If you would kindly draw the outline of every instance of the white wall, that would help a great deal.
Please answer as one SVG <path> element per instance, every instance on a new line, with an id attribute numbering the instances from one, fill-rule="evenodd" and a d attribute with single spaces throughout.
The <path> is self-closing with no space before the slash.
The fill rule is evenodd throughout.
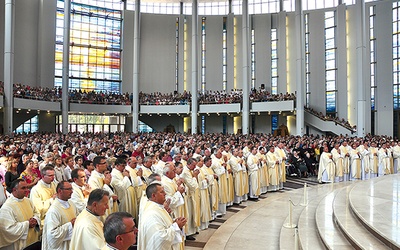
<path id="1" fill-rule="evenodd" d="M 134 18 L 135 12 L 126 10 L 128 11 L 124 11 L 123 22 L 123 29 L 122 48 L 123 50 L 121 62 L 122 70 L 121 68 L 122 78 L 122 91 L 132 93 L 133 89 L 133 58 L 134 54 L 133 50 L 134 34 Z"/>
<path id="2" fill-rule="evenodd" d="M 223 46 L 222 46 L 223 16 L 208 16 L 206 19 L 206 90 L 222 90 L 223 86 L 222 75 L 222 51 Z M 201 40 L 201 20 L 199 17 L 199 37 Z M 200 60 L 201 58 L 201 51 L 199 55 Z M 202 43 L 199 43 L 200 48 Z M 201 67 L 201 60 L 199 66 Z M 199 83 L 201 87 L 201 80 Z M 201 76 L 201 71 L 199 71 L 199 72 Z"/>
<path id="3" fill-rule="evenodd" d="M 141 32 L 140 65 L 140 82 L 139 89 L 145 93 L 149 93 L 157 91 L 163 93 L 173 92 L 175 89 L 175 56 L 176 58 L 175 47 L 176 15 L 157 15 L 142 13 L 141 18 Z"/>
<path id="4" fill-rule="evenodd" d="M 309 21 L 310 39 L 309 43 L 310 49 L 310 66 L 311 70 L 310 79 L 310 107 L 317 111 L 325 113 L 326 108 L 325 79 L 325 49 L 324 26 L 324 11 L 311 11 L 309 14 Z"/>

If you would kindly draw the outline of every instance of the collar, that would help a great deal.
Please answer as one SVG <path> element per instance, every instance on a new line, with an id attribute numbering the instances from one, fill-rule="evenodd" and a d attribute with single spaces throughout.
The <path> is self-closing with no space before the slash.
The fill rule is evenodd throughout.
<path id="1" fill-rule="evenodd" d="M 86 211 L 97 218 L 97 219 L 101 220 L 101 216 L 98 215 L 94 213 L 87 208 L 86 207 Z"/>
<path id="2" fill-rule="evenodd" d="M 51 184 L 48 184 L 46 183 L 42 180 L 40 180 L 41 184 L 45 186 L 47 188 L 51 188 Z"/>
<path id="3" fill-rule="evenodd" d="M 70 206 L 69 202 L 67 201 L 62 200 L 58 198 L 56 198 L 59 203 L 60 201 L 61 206 L 66 209 L 68 209 Z"/>
<path id="4" fill-rule="evenodd" d="M 18 202 L 22 202 L 25 198 L 25 197 L 21 199 L 19 199 L 13 196 L 13 193 L 12 195 L 11 193 L 9 198 L 13 200 Z"/>
<path id="5" fill-rule="evenodd" d="M 106 246 L 110 249 L 114 250 L 118 250 L 119 249 L 112 246 L 107 243 Z"/>

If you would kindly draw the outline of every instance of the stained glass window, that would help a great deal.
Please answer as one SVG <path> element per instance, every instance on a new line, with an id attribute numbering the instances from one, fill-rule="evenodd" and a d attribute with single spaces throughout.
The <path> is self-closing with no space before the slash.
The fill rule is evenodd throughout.
<path id="1" fill-rule="evenodd" d="M 120 92 L 121 84 L 120 68 L 121 56 L 121 43 L 122 5 L 119 0 L 110 1 L 102 0 L 90 1 L 90 5 L 82 3 L 88 1 L 71 1 L 71 8 L 70 35 L 70 42 L 69 89 L 76 89 L 112 92 Z M 64 8 L 64 1 L 58 0 L 57 5 L 56 27 L 55 70 L 55 87 L 62 87 L 62 68 L 63 46 Z"/>

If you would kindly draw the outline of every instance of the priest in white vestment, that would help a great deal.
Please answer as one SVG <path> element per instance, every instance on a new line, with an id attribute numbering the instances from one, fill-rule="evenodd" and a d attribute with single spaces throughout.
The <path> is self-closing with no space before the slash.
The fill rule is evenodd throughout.
<path id="1" fill-rule="evenodd" d="M 72 186 L 69 182 L 65 181 L 61 181 L 57 186 L 57 197 L 47 212 L 44 225 L 42 239 L 42 249 L 65 250 L 69 249 L 70 242 L 72 235 L 73 228 L 76 218 L 78 211 L 72 201 L 68 201 L 71 197 L 73 191 Z"/>
<path id="2" fill-rule="evenodd" d="M 258 198 L 261 193 L 261 191 L 259 173 L 258 169 L 260 165 L 260 161 L 256 154 L 257 154 L 257 148 L 254 146 L 250 148 L 251 152 L 247 159 L 247 164 L 249 176 L 249 183 L 250 187 L 249 188 L 249 197 L 253 199 L 258 199 Z"/>
<path id="3" fill-rule="evenodd" d="M 242 166 L 244 162 L 240 157 L 238 157 L 239 152 L 239 148 L 234 148 L 232 152 L 232 155 L 228 162 L 229 166 L 230 165 L 233 172 L 234 184 L 234 188 L 235 192 L 234 197 L 234 203 L 238 204 L 242 202 L 243 195 L 244 193 L 242 183 L 243 183 L 242 178 L 242 172 L 243 168 Z"/>
<path id="4" fill-rule="evenodd" d="M 391 144 L 393 144 L 391 148 L 394 164 L 393 168 L 394 172 L 393 173 L 395 174 L 399 172 L 400 170 L 400 145 L 399 147 L 398 142 L 394 142 Z"/>
<path id="5" fill-rule="evenodd" d="M 163 173 L 163 177 L 162 175 L 161 180 L 162 186 L 163 186 L 166 193 L 166 200 L 169 200 L 169 207 L 172 211 L 172 214 L 171 212 L 173 218 L 178 217 L 179 212 L 178 211 L 179 207 L 183 206 L 184 204 L 184 197 L 181 195 L 185 192 L 185 188 L 182 186 L 178 186 L 174 179 L 176 177 L 176 173 L 174 164 L 168 162 L 164 168 Z"/>
<path id="6" fill-rule="evenodd" d="M 350 172 L 350 152 L 351 148 L 345 140 L 339 148 L 341 152 L 344 156 L 343 165 L 343 181 L 347 181 L 349 180 Z"/>
<path id="7" fill-rule="evenodd" d="M 88 200 L 88 204 L 85 210 L 82 211 L 78 216 L 75 222 L 71 240 L 70 245 L 70 250 L 98 250 L 106 245 L 103 232 L 103 224 L 101 218 L 105 213 L 108 208 L 109 204 L 109 193 L 102 189 L 96 189 L 91 192 Z"/>
<path id="8" fill-rule="evenodd" d="M 41 170 L 42 178 L 31 190 L 30 193 L 30 197 L 36 209 L 39 211 L 41 220 L 41 229 L 43 226 L 44 220 L 47 212 L 50 207 L 56 196 L 56 185 L 53 181 L 55 177 L 55 172 L 53 167 L 49 166 L 46 166 Z"/>
<path id="9" fill-rule="evenodd" d="M 78 214 L 82 212 L 86 207 L 88 198 L 91 191 L 91 187 L 87 184 L 86 183 L 86 178 L 87 178 L 84 170 L 77 168 L 79 169 L 74 169 L 71 173 L 71 178 L 72 178 L 74 182 L 72 183 L 73 193 L 72 193 L 70 201 L 72 201 L 76 207 L 78 211 Z"/>
<path id="10" fill-rule="evenodd" d="M 329 153 L 329 150 L 327 146 L 324 147 L 324 152 L 322 153 L 320 157 L 319 168 L 318 177 L 317 179 L 320 183 L 325 182 L 325 183 L 334 181 L 335 173 L 335 167 L 334 163 L 332 159 L 333 158 L 331 153 Z"/>
<path id="11" fill-rule="evenodd" d="M 146 190 L 146 195 L 149 200 L 145 205 L 143 212 L 139 214 L 139 224 L 138 245 L 138 249 L 143 250 L 162 250 L 179 249 L 182 241 L 183 241 L 183 235 L 182 228 L 186 223 L 186 219 L 182 217 L 178 217 L 174 221 L 164 208 L 165 198 L 166 194 L 161 184 L 157 183 L 153 183 L 148 186 Z"/>
<path id="12" fill-rule="evenodd" d="M 115 188 L 115 192 L 119 198 L 120 203 L 119 206 L 119 211 L 127 212 L 131 214 L 135 219 L 137 216 L 137 203 L 136 199 L 137 199 L 136 193 L 131 181 L 129 171 L 125 170 L 126 164 L 126 160 L 118 157 L 115 163 L 115 166 L 111 173 L 112 177 L 111 185 Z"/>
<path id="13" fill-rule="evenodd" d="M 269 184 L 268 191 L 278 191 L 279 189 L 279 179 L 280 173 L 279 161 L 275 153 L 275 149 L 272 145 L 269 149 L 268 153 L 266 155 L 266 159 L 268 168 L 269 180 Z"/>
<path id="14" fill-rule="evenodd" d="M 351 162 L 350 167 L 351 167 L 350 174 L 350 180 L 360 180 L 362 175 L 363 169 L 362 170 L 361 157 L 362 157 L 359 151 L 358 152 L 357 144 L 355 141 L 352 145 L 352 149 L 350 151 L 350 158 Z"/>
<path id="15" fill-rule="evenodd" d="M 206 167 L 202 158 L 199 158 L 198 165 L 197 163 L 197 168 L 199 168 L 200 172 L 197 178 L 197 179 L 199 186 L 200 200 L 199 198 L 200 216 L 200 227 L 199 225 L 200 230 L 204 230 L 208 228 L 209 224 L 209 223 L 212 219 L 211 212 L 210 198 L 209 189 L 209 175 Z"/>
<path id="16" fill-rule="evenodd" d="M 391 154 L 387 147 L 386 143 L 384 143 L 383 142 L 381 150 L 380 148 L 378 152 L 379 163 L 378 176 L 381 176 L 386 175 L 392 173 L 390 172 L 391 158 Z"/>
<path id="17" fill-rule="evenodd" d="M 198 232 L 199 222 L 200 222 L 197 216 L 200 216 L 200 213 L 198 205 L 199 199 L 197 196 L 199 196 L 199 185 L 197 179 L 200 172 L 200 169 L 195 169 L 197 165 L 197 161 L 193 158 L 189 158 L 187 164 L 188 165 L 184 167 L 181 176 L 187 188 L 187 201 L 188 201 L 187 205 L 188 209 L 187 226 L 187 234 L 192 235 Z"/>
<path id="18" fill-rule="evenodd" d="M 371 147 L 369 147 L 369 152 L 370 152 L 369 156 L 370 162 L 370 178 L 374 178 L 378 176 L 379 161 L 378 154 L 378 149 L 376 146 L 376 142 L 371 142 Z"/>
<path id="19" fill-rule="evenodd" d="M 211 156 L 212 160 L 212 163 L 211 167 L 214 172 L 218 177 L 218 195 L 219 201 L 218 205 L 217 216 L 222 216 L 226 214 L 226 207 L 228 200 L 228 183 L 227 178 L 226 164 L 222 159 L 222 153 L 219 149 L 216 153 Z"/>
<path id="20" fill-rule="evenodd" d="M 332 157 L 333 162 L 334 160 L 335 166 L 335 182 L 341 182 L 343 181 L 344 167 L 344 156 L 341 152 L 339 148 L 340 145 L 337 142 L 334 147 L 331 151 Z"/>
<path id="21" fill-rule="evenodd" d="M 276 148 L 275 146 L 275 154 L 277 157 L 279 161 L 280 173 L 280 178 L 279 189 L 283 189 L 283 183 L 286 182 L 286 161 L 287 157 L 284 148 L 284 144 L 281 142 L 279 142 L 277 146 Z"/>
<path id="22" fill-rule="evenodd" d="M 29 192 L 28 185 L 23 179 L 16 179 L 11 185 L 12 193 L 0 209 L 0 249 L 5 250 L 20 250 L 33 243 L 37 242 L 39 239 L 39 235 L 40 215 L 33 205 L 33 202 L 25 197 Z"/>
<path id="23" fill-rule="evenodd" d="M 206 171 L 208 175 L 208 186 L 210 198 L 210 203 L 212 220 L 214 220 L 216 217 L 218 209 L 219 199 L 219 192 L 218 183 L 217 181 L 218 175 L 216 175 L 211 167 L 212 165 L 212 159 L 209 157 L 205 157 L 204 160 L 204 166 L 202 167 L 203 171 Z"/>

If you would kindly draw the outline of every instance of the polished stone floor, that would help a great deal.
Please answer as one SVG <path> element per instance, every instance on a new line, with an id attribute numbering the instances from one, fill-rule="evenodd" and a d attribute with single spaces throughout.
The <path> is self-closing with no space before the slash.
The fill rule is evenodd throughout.
<path id="1" fill-rule="evenodd" d="M 324 249 L 400 249 L 400 175 L 390 175 L 371 180 L 329 184 L 310 185 L 306 188 L 294 189 L 288 188 L 283 191 L 268 193 L 258 202 L 245 202 L 238 206 L 231 207 L 225 217 L 212 223 L 212 227 L 199 233 L 196 241 L 187 243 L 186 249 Z"/>

